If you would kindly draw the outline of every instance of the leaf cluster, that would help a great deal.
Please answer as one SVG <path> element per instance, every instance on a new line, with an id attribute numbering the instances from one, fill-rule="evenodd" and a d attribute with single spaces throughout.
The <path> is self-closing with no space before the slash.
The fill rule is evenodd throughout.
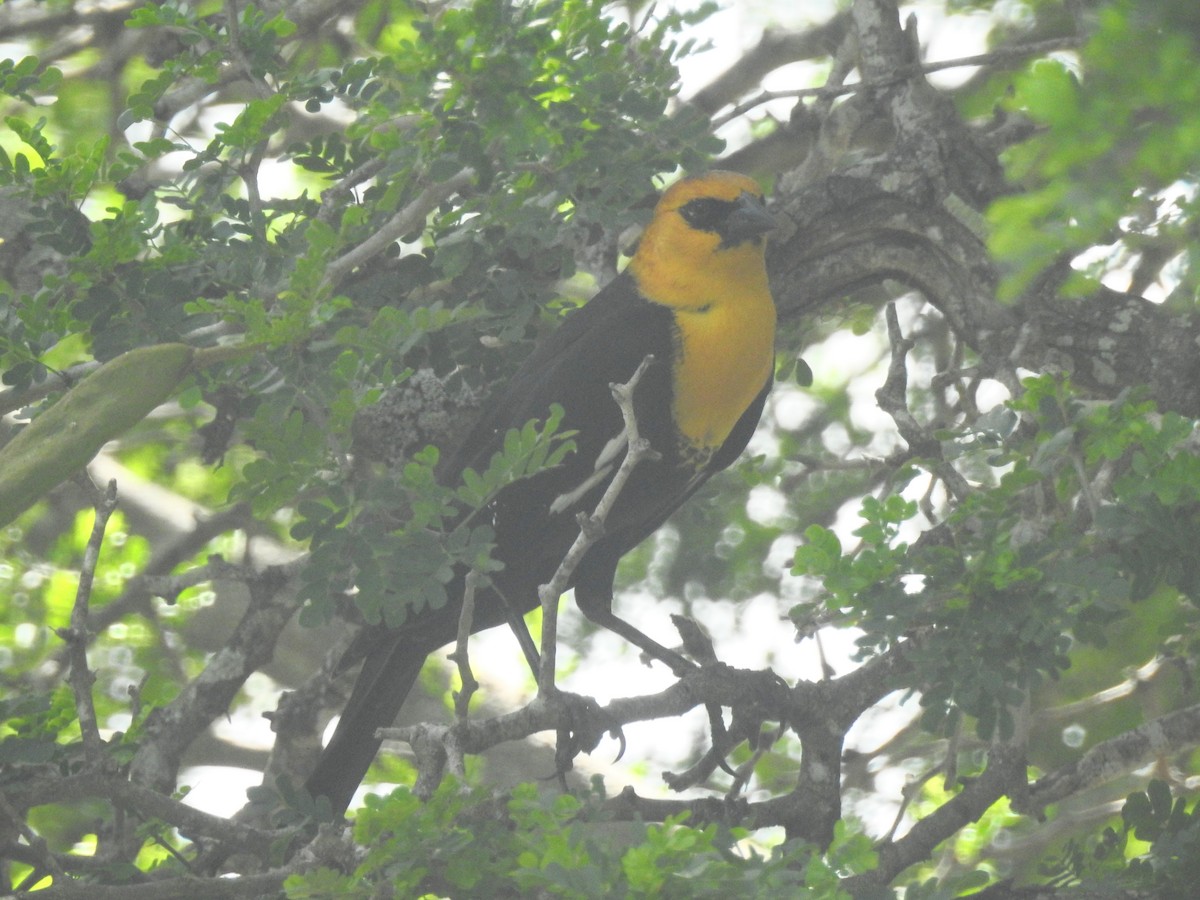
<path id="1" fill-rule="evenodd" d="M 872 865 L 873 855 L 868 840 L 843 828 L 826 854 L 816 854 L 804 843 L 766 849 L 750 844 L 745 829 L 687 824 L 687 813 L 650 825 L 609 822 L 600 785 L 582 799 L 567 795 L 548 798 L 531 785 L 520 786 L 504 799 L 447 780 L 428 801 L 420 801 L 406 789 L 370 799 L 355 820 L 355 841 L 369 849 L 353 872 L 318 869 L 289 879 L 286 893 L 291 900 L 368 896 L 383 888 L 408 896 L 431 894 L 518 897 L 540 895 L 579 898 L 606 896 L 679 898 L 736 896 L 765 898 L 801 892 L 807 897 L 840 900 L 848 897 L 838 880 Z"/>
<path id="2" fill-rule="evenodd" d="M 556 407 L 544 423 L 532 421 L 505 434 L 502 445 L 483 472 L 465 469 L 461 484 L 453 488 L 440 483 L 435 473 L 439 454 L 433 446 L 417 454 L 397 471 L 370 478 L 358 487 L 371 499 L 371 510 L 388 509 L 386 523 L 371 513 L 350 519 L 344 511 L 357 505 L 348 494 L 332 490 L 324 501 L 306 500 L 297 507 L 297 521 L 291 528 L 291 538 L 308 542 L 313 563 L 305 569 L 303 595 L 307 603 L 300 620 L 312 624 L 327 621 L 335 609 L 334 599 L 340 591 L 356 588 L 355 604 L 369 624 L 402 625 L 409 613 L 445 605 L 449 584 L 473 570 L 487 585 L 487 575 L 499 566 L 490 557 L 492 531 L 489 523 L 476 519 L 503 487 L 557 464 L 574 448 L 569 432 L 558 431 L 563 411 Z M 398 583 L 405 586 L 402 594 L 393 589 Z"/>
<path id="3" fill-rule="evenodd" d="M 953 734 L 963 715 L 972 718 L 982 739 L 1012 734 L 1012 712 L 1024 696 L 1071 667 L 1070 651 L 1081 645 L 1106 646 L 1116 625 L 1131 614 L 1131 606 L 1159 591 L 1173 592 L 1180 601 L 1169 629 L 1186 641 L 1197 589 L 1195 556 L 1182 548 L 1179 535 L 1190 534 L 1200 509 L 1200 459 L 1191 451 L 1192 423 L 1126 395 L 1109 404 L 1080 401 L 1069 381 L 1047 376 L 1026 380 L 1024 395 L 1011 406 L 1030 423 L 997 446 L 995 436 L 981 435 L 990 465 L 1001 472 L 994 488 L 972 491 L 934 531 L 911 544 L 899 538 L 901 526 L 917 515 L 917 505 L 892 494 L 882 501 L 869 497 L 862 503 L 858 546 L 846 550 L 831 529 L 812 525 L 794 556 L 794 572 L 821 579 L 827 609 L 864 630 L 858 646 L 864 658 L 911 640 L 906 656 L 914 665 L 910 685 L 920 690 L 927 728 Z M 802 604 L 792 612 L 801 624 L 812 610 Z"/>
<path id="4" fill-rule="evenodd" d="M 1042 867 L 1042 874 L 1058 883 L 1077 884 L 1085 888 L 1114 883 L 1131 888 L 1147 889 L 1165 900 L 1182 900 L 1193 895 L 1200 849 L 1200 805 L 1183 797 L 1174 797 L 1167 782 L 1155 779 L 1145 789 L 1128 795 L 1122 808 L 1118 826 L 1107 826 L 1098 836 L 1086 841 L 1069 841 L 1058 858 Z"/>

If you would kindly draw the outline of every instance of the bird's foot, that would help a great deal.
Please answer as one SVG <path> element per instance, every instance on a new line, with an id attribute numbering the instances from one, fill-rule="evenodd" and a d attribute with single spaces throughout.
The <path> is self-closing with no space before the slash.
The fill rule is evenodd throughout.
<path id="1" fill-rule="evenodd" d="M 551 698 L 553 703 L 560 704 L 565 712 L 557 732 L 555 777 L 563 780 L 566 773 L 573 769 L 573 760 L 580 753 L 591 753 L 606 734 L 618 740 L 620 745 L 616 760 L 624 755 L 626 742 L 621 723 L 609 714 L 594 698 L 560 691 L 556 689 Z"/>

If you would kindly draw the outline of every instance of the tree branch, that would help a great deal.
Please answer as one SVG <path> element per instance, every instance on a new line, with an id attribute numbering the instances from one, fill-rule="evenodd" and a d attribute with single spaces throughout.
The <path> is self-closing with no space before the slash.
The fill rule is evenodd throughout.
<path id="1" fill-rule="evenodd" d="M 1020 749 L 1010 745 L 993 745 L 987 769 L 978 777 L 967 781 L 959 793 L 913 826 L 903 838 L 883 844 L 878 849 L 879 862 L 876 869 L 846 880 L 842 885 L 853 894 L 868 893 L 888 884 L 901 872 L 913 864 L 930 858 L 938 844 L 968 824 L 978 820 L 997 800 L 1006 795 L 1012 798 L 1019 797 L 1025 788 L 1025 763 Z"/>
<path id="2" fill-rule="evenodd" d="M 710 115 L 761 83 L 764 76 L 787 64 L 832 55 L 845 36 L 849 27 L 849 13 L 840 12 L 823 24 L 801 31 L 783 33 L 771 30 L 764 31 L 758 45 L 741 56 L 736 63 L 691 97 L 690 104 Z M 727 121 L 732 115 L 722 118 Z"/>
<path id="3" fill-rule="evenodd" d="M 138 785 L 117 776 L 88 772 L 68 776 L 31 780 L 9 788 L 7 794 L 9 804 L 16 810 L 23 812 L 34 806 L 56 803 L 75 803 L 87 798 L 102 798 L 177 828 L 181 834 L 193 840 L 205 839 L 220 842 L 266 860 L 270 858 L 274 842 L 290 831 L 284 830 L 255 828 L 198 810 L 156 790 Z"/>
<path id="4" fill-rule="evenodd" d="M 468 716 L 470 700 L 479 687 L 470 665 L 469 650 L 469 642 L 474 618 L 475 598 L 478 576 L 475 571 L 470 571 L 465 578 L 455 651 L 449 657 L 457 666 L 462 684 L 460 690 L 454 694 L 455 714 L 459 720 L 465 720 Z"/>
<path id="5" fill-rule="evenodd" d="M 912 340 L 904 337 L 901 331 L 894 302 L 885 307 L 887 329 L 891 348 L 891 358 L 885 383 L 875 394 L 879 407 L 890 416 L 908 447 L 908 455 L 927 459 L 934 474 L 943 481 L 954 498 L 961 501 L 971 494 L 971 489 L 963 476 L 945 459 L 941 445 L 926 429 L 917 422 L 908 405 L 906 356 L 915 344 Z"/>

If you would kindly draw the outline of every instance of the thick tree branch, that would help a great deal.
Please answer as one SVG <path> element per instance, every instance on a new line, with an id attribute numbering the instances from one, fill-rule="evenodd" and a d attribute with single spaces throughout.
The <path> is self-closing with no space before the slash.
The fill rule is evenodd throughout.
<path id="1" fill-rule="evenodd" d="M 1152 720 L 1137 728 L 1095 745 L 1078 760 L 1043 777 L 1033 784 L 1024 796 L 1014 797 L 1013 808 L 1025 814 L 1040 816 L 1046 806 L 1077 793 L 1093 784 L 1120 776 L 1159 755 L 1169 754 L 1200 746 L 1200 705 L 1195 705 Z"/>
<path id="2" fill-rule="evenodd" d="M 1009 190 L 988 136 L 970 130 L 943 97 L 916 76 L 852 101 L 863 105 L 862 123 L 890 122 L 894 137 L 880 153 L 864 158 L 828 157 L 825 170 L 809 165 L 781 180 L 776 202 L 797 228 L 770 253 L 769 264 L 782 319 L 811 314 L 818 307 L 890 282 L 918 291 L 944 314 L 955 332 L 982 357 L 984 372 L 1017 392 L 1015 369 L 1072 371 L 1076 383 L 1110 398 L 1131 385 L 1147 385 L 1159 406 L 1191 416 L 1200 415 L 1200 357 L 1194 351 L 1200 336 L 1200 319 L 1102 287 L 1086 299 L 1063 299 L 1057 292 L 1070 267 L 1039 280 L 1014 306 L 997 303 L 995 291 L 1000 276 L 986 248 L 983 212 L 991 201 Z M 884 0 L 862 1 L 853 6 L 868 78 L 888 79 L 912 66 L 910 39 L 903 34 L 893 4 Z M 846 117 L 844 103 L 830 114 L 822 129 Z"/>
<path id="3" fill-rule="evenodd" d="M 908 866 L 931 857 L 937 845 L 967 825 L 977 820 L 1002 796 L 1019 797 L 1025 788 L 1025 764 L 1020 749 L 1009 745 L 994 745 L 991 751 L 987 769 L 978 777 L 967 781 L 957 795 L 914 825 L 904 837 L 878 847 L 879 861 L 877 868 L 868 873 L 848 879 L 844 886 L 854 894 L 868 894 L 887 884 Z"/>
<path id="4" fill-rule="evenodd" d="M 116 776 L 91 772 L 61 777 L 30 780 L 7 789 L 7 802 L 15 809 L 23 812 L 34 806 L 56 803 L 72 803 L 91 798 L 103 798 L 137 812 L 143 817 L 157 819 L 176 828 L 185 836 L 193 840 L 203 839 L 222 842 L 241 851 L 251 853 L 265 860 L 269 858 L 273 844 L 283 832 L 254 828 L 196 809 L 153 789 L 146 788 Z"/>

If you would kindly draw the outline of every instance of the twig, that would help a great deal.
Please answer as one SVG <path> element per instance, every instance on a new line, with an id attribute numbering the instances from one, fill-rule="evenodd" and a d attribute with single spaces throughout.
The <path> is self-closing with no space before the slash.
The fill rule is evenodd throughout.
<path id="1" fill-rule="evenodd" d="M 475 596 L 478 578 L 477 572 L 471 571 L 465 578 L 461 612 L 459 618 L 458 631 L 455 651 L 449 655 L 449 659 L 457 665 L 462 684 L 461 688 L 454 696 L 456 717 L 461 721 L 465 721 L 468 716 L 470 700 L 479 687 L 470 665 L 468 647 L 474 618 Z"/>
<path id="2" fill-rule="evenodd" d="M 733 801 L 742 795 L 755 771 L 757 764 L 776 742 L 782 738 L 786 731 L 786 725 L 780 725 L 773 728 L 770 736 L 759 735 L 759 741 L 757 746 L 753 746 L 750 758 L 738 766 L 731 784 L 725 795 L 726 801 Z"/>
<path id="3" fill-rule="evenodd" d="M 953 790 L 958 781 L 958 758 L 963 739 L 963 724 L 960 717 L 948 739 L 945 757 L 941 769 L 943 776 L 943 788 L 948 794 Z"/>
<path id="4" fill-rule="evenodd" d="M 1156 678 L 1163 666 L 1165 658 L 1161 656 L 1156 656 L 1148 662 L 1132 671 L 1126 679 L 1119 683 L 1078 700 L 1042 710 L 1037 714 L 1041 720 L 1058 721 L 1075 718 L 1093 709 L 1131 695 L 1142 689 Z"/>
<path id="5" fill-rule="evenodd" d="M 557 635 L 557 602 L 584 555 L 602 535 L 604 523 L 635 467 L 644 459 L 654 457 L 657 453 L 639 433 L 633 403 L 634 392 L 643 375 L 655 358 L 648 354 L 625 384 L 611 384 L 610 388 L 622 414 L 627 442 L 626 454 L 592 514 L 578 516 L 580 531 L 549 583 L 539 588 L 542 617 L 540 668 L 538 674 L 538 695 L 548 696 L 554 691 Z"/>
<path id="6" fill-rule="evenodd" d="M 287 564 L 270 567 L 248 583 L 251 595 L 250 604 L 224 647 L 210 658 L 204 670 L 187 684 L 169 704 L 157 708 L 145 722 L 142 739 L 130 767 L 130 779 L 168 793 L 174 789 L 176 776 L 183 754 L 198 735 L 206 729 L 214 718 L 223 714 L 248 677 L 270 659 L 280 635 L 299 603 L 299 592 L 287 589 L 289 580 L 307 563 L 304 557 Z"/>
<path id="7" fill-rule="evenodd" d="M 859 52 L 859 44 L 857 32 L 854 28 L 848 26 L 831 59 L 830 71 L 825 84 L 826 88 L 845 86 L 846 78 L 856 69 Z M 820 98 L 816 101 L 815 109 L 823 114 L 828 114 L 836 97 L 830 92 L 826 97 Z"/>
<path id="8" fill-rule="evenodd" d="M 712 728 L 713 720 L 710 712 L 710 727 L 713 733 L 713 744 L 705 754 L 692 766 L 681 772 L 664 771 L 662 775 L 663 781 L 670 790 L 679 793 L 706 783 L 724 763 L 723 751 L 719 745 L 726 743 L 728 739 L 723 736 L 719 737 L 716 729 Z M 726 798 L 735 796 L 732 791 L 727 793 Z"/>
<path id="9" fill-rule="evenodd" d="M 1099 502 L 1093 492 L 1091 482 L 1087 474 L 1085 464 L 1081 453 L 1077 450 L 1073 449 L 1070 455 L 1070 459 L 1075 472 L 1079 480 L 1080 493 L 1084 503 L 1090 522 L 1095 523 L 1101 514 Z"/>
<path id="10" fill-rule="evenodd" d="M 104 496 L 96 503 L 93 529 L 84 553 L 76 596 L 70 619 L 70 627 L 56 631 L 69 648 L 70 671 L 68 677 L 75 699 L 85 756 L 90 765 L 99 766 L 103 755 L 103 741 L 98 730 L 98 722 L 91 690 L 94 678 L 88 667 L 87 657 L 88 633 L 88 609 L 95 573 L 107 523 L 117 504 L 117 485 L 115 480 L 109 480 Z"/>
<path id="11" fill-rule="evenodd" d="M 258 577 L 258 573 L 247 567 L 230 563 L 218 554 L 209 555 L 206 564 L 192 567 L 176 575 L 165 575 L 143 574 L 130 580 L 132 586 L 148 595 L 161 598 L 172 605 L 183 591 L 201 584 L 222 580 L 243 583 L 247 583 Z"/>
<path id="12" fill-rule="evenodd" d="M 891 826 L 882 838 L 880 843 L 892 843 L 911 803 L 920 795 L 921 789 L 944 769 L 941 764 L 930 768 L 915 778 L 907 782 L 901 789 L 901 801 Z"/>
<path id="13" fill-rule="evenodd" d="M 1016 797 L 1025 786 L 1025 764 L 1021 752 L 1016 748 L 998 744 L 991 752 L 987 767 L 981 775 L 965 783 L 960 792 L 933 812 L 916 822 L 904 837 L 880 843 L 877 848 L 879 862 L 876 868 L 850 877 L 842 882 L 842 887 L 853 896 L 869 893 L 888 884 L 897 874 L 916 862 L 930 858 L 936 846 L 969 823 L 976 821 L 1002 796 Z"/>
<path id="14" fill-rule="evenodd" d="M 334 286 L 348 273 L 382 251 L 392 243 L 424 223 L 427 216 L 441 201 L 465 188 L 474 181 L 476 174 L 474 168 L 466 167 L 444 181 L 426 187 L 412 201 L 399 211 L 375 233 L 340 257 L 328 264 L 322 287 L 327 288 Z"/>
<path id="15" fill-rule="evenodd" d="M 885 309 L 886 322 L 891 352 L 885 384 L 876 391 L 876 399 L 882 409 L 890 415 L 901 435 L 914 452 L 924 455 L 936 454 L 936 443 L 926 434 L 909 409 L 907 402 L 907 380 L 906 355 L 914 348 L 914 340 L 903 335 L 894 303 L 888 303 Z"/>
<path id="16" fill-rule="evenodd" d="M 187 584 L 182 583 L 196 570 L 189 570 L 177 576 L 168 575 L 174 568 L 199 552 L 213 537 L 241 524 L 248 518 L 249 508 L 243 504 L 238 504 L 223 511 L 196 517 L 194 528 L 155 550 L 142 572 L 127 581 L 121 595 L 90 614 L 90 623 L 97 632 L 103 632 L 108 626 L 130 614 L 138 614 L 153 622 L 157 618 L 150 601 L 150 585 L 165 589 L 157 595 L 169 599 L 175 597 Z M 62 659 L 70 650 L 65 646 L 51 657 L 54 663 L 62 667 Z M 136 499 L 131 499 L 130 486 L 126 484 L 123 504 L 127 512 Z M 183 678 L 183 666 L 176 665 L 176 674 Z M 181 584 L 179 590 L 172 594 L 169 589 Z M 168 655 L 173 658 L 171 648 L 167 647 Z"/>
<path id="17" fill-rule="evenodd" d="M 698 109 L 710 115 L 743 96 L 751 89 L 761 85 L 765 76 L 785 65 L 827 57 L 831 48 L 844 44 L 846 35 L 851 33 L 849 12 L 844 10 L 823 23 L 800 31 L 777 31 L 771 27 L 765 30 L 757 46 L 747 51 L 730 67 L 694 94 L 688 102 Z"/>
<path id="18" fill-rule="evenodd" d="M 316 218 L 327 223 L 332 222 L 335 215 L 342 207 L 343 200 L 350 195 L 353 188 L 375 176 L 383 169 L 385 162 L 384 158 L 373 158 L 350 172 L 337 182 L 324 190 L 321 196 L 321 208 Z"/>
<path id="19" fill-rule="evenodd" d="M 947 69 L 968 66 L 980 66 L 1013 60 L 1049 52 L 1079 48 L 1084 42 L 1082 38 L 1073 36 L 1030 43 L 996 50 L 983 54 L 899 67 L 890 75 L 848 84 L 799 89 L 766 91 L 733 107 L 728 113 L 713 119 L 713 128 L 719 128 L 758 106 L 779 99 L 801 99 L 811 97 L 826 100 L 863 91 L 886 87 L 902 82 L 916 75 L 923 75 Z"/>
<path id="20" fill-rule="evenodd" d="M 58 390 L 68 390 L 85 377 L 100 367 L 101 363 L 94 360 L 75 365 L 61 371 L 49 370 L 46 378 L 40 382 L 23 388 L 8 388 L 0 393 L 0 415 L 5 415 L 20 408 L 38 402 Z"/>

